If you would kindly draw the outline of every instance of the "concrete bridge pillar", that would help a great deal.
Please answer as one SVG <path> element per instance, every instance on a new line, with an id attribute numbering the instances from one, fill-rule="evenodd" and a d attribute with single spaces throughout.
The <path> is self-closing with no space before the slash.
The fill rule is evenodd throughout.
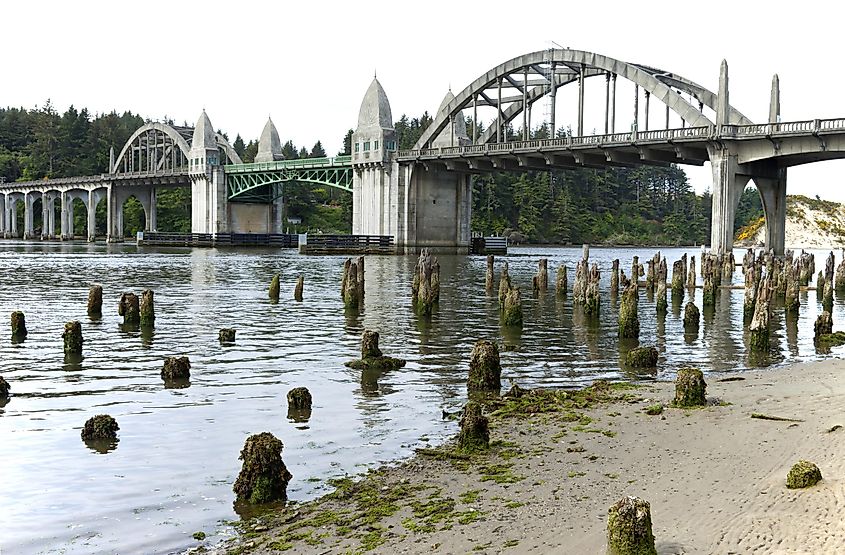
<path id="1" fill-rule="evenodd" d="M 725 146 L 708 147 L 710 157 L 713 179 L 711 223 L 711 250 L 717 254 L 729 252 L 733 248 L 734 226 L 735 213 L 742 193 L 749 180 L 749 176 L 740 174 L 740 166 L 737 161 L 737 156 Z"/>
<path id="2" fill-rule="evenodd" d="M 766 230 L 765 249 L 774 249 L 775 255 L 783 255 L 785 251 L 786 194 L 786 167 L 776 170 L 777 177 L 769 178 L 753 177 L 754 181 L 760 194 L 765 216 Z"/>
<path id="3" fill-rule="evenodd" d="M 116 242 L 122 242 L 124 238 L 123 233 L 122 199 L 118 198 L 118 192 L 113 183 L 109 183 L 106 188 L 107 202 L 107 242 L 111 243 Z"/>
<path id="4" fill-rule="evenodd" d="M 284 200 L 282 195 L 283 191 L 283 185 L 279 184 L 278 196 L 274 200 L 271 207 L 271 233 L 278 234 L 284 233 Z"/>
<path id="5" fill-rule="evenodd" d="M 41 234 L 40 236 L 42 240 L 48 239 L 50 236 L 50 215 L 51 209 L 50 195 L 46 192 L 41 192 L 42 210 L 42 221 Z"/>
<path id="6" fill-rule="evenodd" d="M 33 215 L 34 208 L 35 196 L 36 192 L 25 193 L 24 202 L 24 228 L 23 239 L 29 239 L 33 238 L 34 232 L 34 213 Z"/>
<path id="7" fill-rule="evenodd" d="M 96 208 L 99 202 L 102 198 L 102 191 L 91 190 L 88 192 L 87 215 L 87 240 L 90 242 L 94 242 L 96 237 Z"/>
<path id="8" fill-rule="evenodd" d="M 156 188 L 152 185 L 150 188 L 146 221 L 146 231 L 151 232 L 156 231 L 157 227 L 156 200 Z"/>
<path id="9" fill-rule="evenodd" d="M 61 219 L 60 223 L 61 233 L 61 240 L 69 240 L 73 238 L 73 215 L 72 204 L 73 200 L 67 192 L 62 192 L 60 200 L 61 204 Z"/>
<path id="10" fill-rule="evenodd" d="M 0 194 L 0 234 L 5 238 L 7 238 L 8 229 L 7 228 L 8 217 L 7 212 L 7 194 Z"/>

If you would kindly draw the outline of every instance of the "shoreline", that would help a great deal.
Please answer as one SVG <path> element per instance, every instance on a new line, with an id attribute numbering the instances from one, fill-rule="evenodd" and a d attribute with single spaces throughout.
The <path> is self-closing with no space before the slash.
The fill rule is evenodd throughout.
<path id="1" fill-rule="evenodd" d="M 845 500 L 838 490 L 845 475 L 845 445 L 838 436 L 845 433 L 845 404 L 845 361 L 832 359 L 732 374 L 729 381 L 719 381 L 719 374 L 708 375 L 708 406 L 700 409 L 667 408 L 674 394 L 673 382 L 648 382 L 627 386 L 613 385 L 587 396 L 564 392 L 554 410 L 532 414 L 524 411 L 538 406 L 510 403 L 490 418 L 490 452 L 465 457 L 452 451 L 448 444 L 355 478 L 334 481 L 337 491 L 239 525 L 242 536 L 209 549 L 218 554 L 259 553 L 604 553 L 607 508 L 624 495 L 637 495 L 651 503 L 654 534 L 659 554 L 718 553 L 845 553 L 845 523 L 838 518 Z M 807 490 L 786 490 L 785 479 L 790 467 L 801 458 L 815 462 L 822 471 L 823 482 Z M 658 402 L 666 407 L 661 415 L 648 416 L 643 409 Z M 752 412 L 801 421 L 752 420 Z"/>

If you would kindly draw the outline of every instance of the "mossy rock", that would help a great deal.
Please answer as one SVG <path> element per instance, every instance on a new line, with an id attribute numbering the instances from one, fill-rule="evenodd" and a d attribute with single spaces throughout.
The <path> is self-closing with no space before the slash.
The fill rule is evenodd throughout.
<path id="1" fill-rule="evenodd" d="M 657 366 L 658 358 L 659 354 L 657 349 L 653 346 L 648 347 L 640 347 L 630 350 L 626 355 L 626 364 L 631 367 L 636 368 L 653 368 Z"/>
<path id="2" fill-rule="evenodd" d="M 458 442 L 460 449 L 467 452 L 471 452 L 489 449 L 489 437 L 488 420 L 482 413 L 482 406 L 477 402 L 469 401 L 464 408 L 463 415 L 460 422 L 460 431 L 458 437 Z"/>
<path id="3" fill-rule="evenodd" d="M 501 370 L 499 350 L 495 342 L 484 340 L 478 340 L 474 346 L 471 355 L 468 377 L 467 382 L 467 387 L 469 391 L 494 391 L 498 392 L 501 388 Z"/>
<path id="4" fill-rule="evenodd" d="M 87 441 L 106 440 L 112 440 L 116 439 L 116 432 L 120 429 L 115 419 L 109 415 L 101 414 L 93 417 L 86 421 L 83 427 L 81 434 L 82 439 Z"/>
<path id="5" fill-rule="evenodd" d="M 9 383 L 0 375 L 0 399 L 8 398 L 9 394 L 11 388 Z"/>
<path id="6" fill-rule="evenodd" d="M 820 470 L 814 463 L 805 460 L 801 460 L 789 470 L 786 483 L 788 489 L 797 489 L 809 487 L 818 483 L 822 478 Z"/>
<path id="7" fill-rule="evenodd" d="M 190 378 L 190 371 L 191 365 L 188 357 L 185 356 L 181 357 L 170 357 L 166 358 L 163 368 L 161 372 L 161 377 L 166 380 L 184 380 Z"/>
<path id="8" fill-rule="evenodd" d="M 607 555 L 657 555 L 653 533 L 650 511 L 650 506 L 648 502 L 636 497 L 627 496 L 618 501 L 608 510 L 607 533 Z"/>
<path id="9" fill-rule="evenodd" d="M 236 335 L 236 329 L 232 328 L 223 328 L 219 330 L 219 341 L 222 343 L 234 343 Z"/>
<path id="10" fill-rule="evenodd" d="M 648 415 L 653 416 L 660 415 L 663 413 L 664 409 L 663 405 L 659 403 L 647 406 L 644 412 Z"/>
<path id="11" fill-rule="evenodd" d="M 292 476 L 282 460 L 283 442 L 270 433 L 265 432 L 248 437 L 239 457 L 243 462 L 242 468 L 233 488 L 238 500 L 256 504 L 262 504 L 286 499 L 286 488 Z"/>
<path id="12" fill-rule="evenodd" d="M 290 390 L 287 394 L 287 398 L 289 409 L 300 410 L 306 410 L 311 409 L 312 401 L 312 397 L 308 389 L 304 387 L 298 387 Z"/>
<path id="13" fill-rule="evenodd" d="M 691 368 L 682 368 L 678 372 L 675 384 L 675 396 L 673 405 L 677 407 L 691 407 L 704 406 L 706 403 L 705 391 L 706 393 L 706 384 L 703 377 L 703 373 L 700 370 Z"/>
<path id="14" fill-rule="evenodd" d="M 845 345 L 845 332 L 839 331 L 827 334 L 823 334 L 818 337 L 818 342 L 829 347 Z"/>

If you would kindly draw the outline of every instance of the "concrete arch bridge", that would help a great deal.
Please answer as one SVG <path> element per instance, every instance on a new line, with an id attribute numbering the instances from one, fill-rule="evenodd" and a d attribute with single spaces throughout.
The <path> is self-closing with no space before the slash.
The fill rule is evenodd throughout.
<path id="1" fill-rule="evenodd" d="M 6 237 L 21 235 L 17 219 L 17 203 L 24 203 L 23 237 L 32 237 L 35 203 L 42 202 L 43 238 L 56 236 L 54 204 L 61 201 L 61 237 L 69 236 L 73 201 L 78 198 L 87 206 L 90 238 L 96 204 L 105 198 L 108 206 L 108 240 L 122 241 L 122 203 L 132 195 L 144 206 L 147 230 L 156 229 L 156 191 L 162 187 L 190 186 L 192 191 L 192 232 L 206 234 L 234 232 L 279 233 L 282 229 L 282 187 L 290 181 L 316 183 L 353 191 L 353 234 L 392 236 L 399 252 L 414 252 L 423 247 L 466 253 L 471 238 L 472 176 L 495 171 L 531 171 L 567 168 L 711 163 L 713 178 L 711 249 L 720 253 L 732 248 L 734 216 L 743 188 L 752 179 L 760 192 L 765 213 L 767 247 L 784 252 L 787 168 L 797 165 L 845 157 L 845 118 L 781 122 L 778 77 L 773 77 L 767 122 L 755 123 L 729 103 L 728 65 L 723 60 L 715 93 L 679 74 L 586 51 L 554 49 L 521 55 L 489 69 L 456 94 L 447 93 L 432 123 L 410 150 L 398 150 L 389 99 L 377 78 L 372 81 L 361 103 L 350 156 L 283 161 L 279 135 L 271 120 L 263 128 L 255 163 L 244 165 L 224 137 L 216 133 L 204 111 L 194 128 L 180 128 L 153 122 L 140 127 L 111 161 L 108 173 L 96 176 L 0 184 L 0 229 Z M 538 139 L 529 134 L 540 120 L 548 125 L 548 138 Z M 584 119 L 597 113 L 604 117 L 590 133 Z M 478 113 L 493 112 L 486 130 L 479 125 Z M 574 99 L 568 110 L 557 97 Z M 471 110 L 473 116 L 468 130 L 464 114 Z M 619 100 L 625 89 L 633 93 L 623 102 Z M 546 107 L 538 119 L 536 106 Z"/>

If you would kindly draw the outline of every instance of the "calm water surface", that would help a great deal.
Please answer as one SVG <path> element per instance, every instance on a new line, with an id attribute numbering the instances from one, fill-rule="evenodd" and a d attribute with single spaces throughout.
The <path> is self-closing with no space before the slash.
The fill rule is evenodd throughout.
<path id="1" fill-rule="evenodd" d="M 339 293 L 343 257 L 306 257 L 285 250 L 160 249 L 57 244 L 0 243 L 0 316 L 22 309 L 30 332 L 24 343 L 12 344 L 7 319 L 0 327 L 0 373 L 11 383 L 13 396 L 1 409 L 0 551 L 11 553 L 174 553 L 196 544 L 190 535 L 202 529 L 213 540 L 229 532 L 225 521 L 237 518 L 231 487 L 241 466 L 237 457 L 247 435 L 269 430 L 285 442 L 284 459 L 293 476 L 288 497 L 302 501 L 326 491 L 325 478 L 358 473 L 451 435 L 457 424 L 441 420 L 441 410 L 455 410 L 464 402 L 469 353 L 476 338 L 492 338 L 509 346 L 501 352 L 505 377 L 526 386 L 577 386 L 599 378 L 631 378 L 620 369 L 616 301 L 603 292 L 600 322 L 591 324 L 551 292 L 532 299 L 530 283 L 540 257 L 549 257 L 550 283 L 560 262 L 568 264 L 570 284 L 580 248 L 515 248 L 507 258 L 514 283 L 522 287 L 525 327 L 519 334 L 500 328 L 497 300 L 484 294 L 485 257 L 439 256 L 442 269 L 441 304 L 429 322 L 413 314 L 409 293 L 414 257 L 366 257 L 366 306 L 358 313 L 345 313 Z M 671 304 L 666 318 L 657 319 L 653 299 L 640 295 L 641 344 L 656 344 L 661 354 L 659 373 L 645 378 L 671 378 L 678 367 L 693 364 L 711 373 L 741 370 L 749 366 L 742 321 L 742 290 L 721 290 L 715 310 L 704 311 L 700 335 L 684 337 L 680 304 Z M 780 308 L 773 313 L 771 365 L 816 359 L 811 326 L 821 308 L 814 290 L 802 294 L 799 320 L 786 322 Z M 407 359 L 407 367 L 381 375 L 350 370 L 342 363 L 358 356 L 362 329 L 378 329 L 385 353 Z M 120 293 L 154 289 L 157 315 L 154 331 L 124 329 L 116 310 Z M 98 413 L 110 413 L 120 424 L 119 441 L 114 450 L 102 454 L 80 441 L 84 420 Z M 193 367 L 189 388 L 165 389 L 159 374 L 165 356 L 189 355 Z M 608 287 L 611 259 L 620 258 L 627 274 L 634 254 L 646 260 L 655 249 L 592 249 L 591 259 L 600 263 L 603 287 Z M 295 422 L 287 416 L 286 392 L 296 386 L 308 386 L 314 398 L 313 414 L 307 422 Z M 64 322 L 75 319 L 83 322 L 84 358 L 80 361 L 64 360 L 61 336 Z M 104 287 L 103 319 L 91 321 L 86 314 L 87 287 L 96 281 Z M 282 300 L 276 305 L 267 300 L 266 287 L 275 271 L 282 274 Z M 237 327 L 237 344 L 221 347 L 216 336 L 220 327 Z M 297 274 L 305 275 L 305 302 L 293 302 L 293 287 Z M 686 251 L 700 262 L 699 250 L 663 249 L 670 265 Z M 843 321 L 843 300 L 837 298 L 833 320 Z M 818 251 L 817 270 L 827 252 Z M 740 269 L 732 280 L 742 284 Z M 701 307 L 701 289 L 694 300 Z"/>

